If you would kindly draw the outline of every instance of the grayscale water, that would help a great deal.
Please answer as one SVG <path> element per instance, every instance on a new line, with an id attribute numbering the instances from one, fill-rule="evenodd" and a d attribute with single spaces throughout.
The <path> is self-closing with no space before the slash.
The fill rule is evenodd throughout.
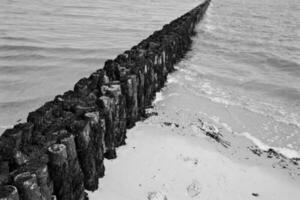
<path id="1" fill-rule="evenodd" d="M 261 146 L 276 147 L 286 154 L 300 152 L 300 2 L 296 0 L 213 0 L 205 19 L 198 27 L 199 34 L 194 40 L 193 49 L 186 60 L 179 65 L 179 71 L 175 77 L 189 90 L 214 103 L 225 107 L 233 120 L 228 120 L 208 111 L 207 115 L 218 123 L 226 124 L 227 129 L 243 134 Z M 36 109 L 46 101 L 51 100 L 54 96 L 72 88 L 76 81 L 103 66 L 104 61 L 114 57 L 137 43 L 165 24 L 191 9 L 201 2 L 194 0 L 121 0 L 117 1 L 101 0 L 96 1 L 88 0 L 0 0 L 0 132 L 19 121 L 24 121 L 29 111 Z"/>

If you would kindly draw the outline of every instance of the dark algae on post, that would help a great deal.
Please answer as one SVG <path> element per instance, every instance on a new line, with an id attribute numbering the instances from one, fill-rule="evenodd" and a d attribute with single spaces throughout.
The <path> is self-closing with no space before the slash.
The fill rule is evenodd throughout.
<path id="1" fill-rule="evenodd" d="M 99 180 L 105 173 L 105 168 L 103 162 L 104 158 L 113 159 L 117 157 L 116 152 L 117 147 L 125 144 L 126 134 L 126 129 L 133 127 L 136 121 L 141 120 L 147 117 L 145 109 L 150 107 L 156 93 L 164 86 L 168 73 L 174 71 L 174 65 L 182 59 L 190 48 L 192 42 L 191 38 L 195 33 L 194 29 L 196 25 L 203 17 L 211 0 L 208 0 L 164 27 L 122 54 L 111 60 L 106 61 L 103 69 L 99 69 L 87 78 L 83 78 L 75 84 L 74 89 L 56 97 L 28 115 L 27 122 L 15 125 L 12 129 L 5 130 L 0 139 L 0 199 L 19 200 L 79 200 L 88 199 L 85 190 L 94 191 L 98 188 Z"/>

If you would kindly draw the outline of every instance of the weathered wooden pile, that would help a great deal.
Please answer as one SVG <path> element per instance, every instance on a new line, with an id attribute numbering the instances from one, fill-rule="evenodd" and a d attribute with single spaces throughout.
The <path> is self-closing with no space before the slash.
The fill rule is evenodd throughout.
<path id="1" fill-rule="evenodd" d="M 164 86 L 168 73 L 174 71 L 174 65 L 182 59 L 191 46 L 195 26 L 202 18 L 210 2 L 209 0 L 162 28 L 162 30 L 154 32 L 151 36 L 141 42 L 130 50 L 126 51 L 115 59 L 106 61 L 104 68 L 96 71 L 87 78 L 83 78 L 76 83 L 74 89 L 56 97 L 53 101 L 48 102 L 38 109 L 30 113 L 26 123 L 18 124 L 4 132 L 0 139 L 0 199 L 19 200 L 48 200 L 52 199 L 65 200 L 79 200 L 88 199 L 85 190 L 93 191 L 98 188 L 98 179 L 104 176 L 105 168 L 103 164 L 104 158 L 111 159 L 116 158 L 116 147 L 125 144 L 126 134 L 126 129 L 133 127 L 137 121 L 145 117 L 145 109 L 150 107 L 156 93 Z"/>

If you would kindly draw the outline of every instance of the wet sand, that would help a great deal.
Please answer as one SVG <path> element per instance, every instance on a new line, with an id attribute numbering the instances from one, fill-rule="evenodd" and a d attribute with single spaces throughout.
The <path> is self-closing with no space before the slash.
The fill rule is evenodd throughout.
<path id="1" fill-rule="evenodd" d="M 226 124 L 219 123 L 203 114 L 205 110 L 213 110 L 221 116 L 225 113 L 219 105 L 186 90 L 171 85 L 173 80 L 169 78 L 169 82 L 162 92 L 158 94 L 154 107 L 149 113 L 153 115 L 128 131 L 127 145 L 118 148 L 118 158 L 111 161 L 105 161 L 106 171 L 105 177 L 100 180 L 100 190 L 89 194 L 91 200 L 103 199 L 110 200 L 129 200 L 148 199 L 157 200 L 214 199 L 227 200 L 242 199 L 264 199 L 268 200 L 299 199 L 300 193 L 300 170 L 299 163 L 293 162 L 287 158 L 280 155 L 271 155 L 265 152 L 256 153 L 250 149 L 258 150 L 257 146 L 245 137 L 230 131 Z"/>

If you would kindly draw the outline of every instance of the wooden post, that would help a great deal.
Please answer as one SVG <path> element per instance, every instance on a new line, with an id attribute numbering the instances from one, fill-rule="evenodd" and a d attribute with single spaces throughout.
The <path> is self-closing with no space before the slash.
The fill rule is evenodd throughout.
<path id="1" fill-rule="evenodd" d="M 11 185 L 8 185 L 4 186 L 0 186 L 0 200 L 19 200 L 19 197 L 18 192 L 16 187 Z"/>
<path id="2" fill-rule="evenodd" d="M 15 176 L 14 181 L 22 198 L 22 200 L 43 200 L 40 188 L 37 183 L 37 180 L 36 175 L 29 172 L 24 172 Z"/>
<path id="3" fill-rule="evenodd" d="M 49 166 L 50 174 L 54 184 L 54 193 L 57 197 L 58 199 L 63 200 L 68 200 L 71 199 L 67 197 L 71 194 L 68 194 L 69 189 L 69 185 L 64 184 L 69 178 L 67 154 L 66 146 L 63 144 L 53 144 L 48 148 L 49 156 Z"/>

